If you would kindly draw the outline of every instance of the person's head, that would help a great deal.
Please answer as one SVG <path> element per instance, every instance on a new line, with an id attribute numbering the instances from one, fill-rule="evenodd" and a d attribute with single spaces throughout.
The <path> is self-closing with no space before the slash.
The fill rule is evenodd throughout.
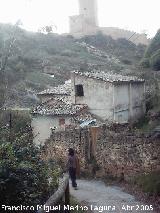
<path id="1" fill-rule="evenodd" d="M 70 149 L 69 147 L 68 152 L 70 156 L 74 156 L 74 151 L 71 147 Z"/>

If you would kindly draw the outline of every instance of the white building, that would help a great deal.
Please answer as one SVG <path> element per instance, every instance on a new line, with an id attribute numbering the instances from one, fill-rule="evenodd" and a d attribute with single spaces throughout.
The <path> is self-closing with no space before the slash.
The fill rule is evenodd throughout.
<path id="1" fill-rule="evenodd" d="M 43 144 L 46 139 L 50 137 L 52 127 L 56 131 L 64 131 L 67 127 L 75 128 L 80 127 L 83 122 L 89 123 L 94 120 L 96 125 L 100 125 L 105 122 L 110 123 L 125 123 L 136 120 L 145 114 L 145 84 L 144 80 L 132 77 L 117 75 L 113 75 L 102 72 L 87 72 L 83 73 L 77 72 L 71 72 L 71 81 L 66 82 L 64 85 L 60 85 L 51 89 L 43 91 L 37 95 L 42 103 L 33 109 L 32 114 L 33 115 L 32 124 L 34 136 L 34 142 L 37 144 Z"/>
<path id="2" fill-rule="evenodd" d="M 39 144 L 44 144 L 44 143 L 50 136 L 52 132 L 52 130 L 55 131 L 63 131 L 67 128 L 69 127 L 71 128 L 75 128 L 79 126 L 83 121 L 90 121 L 94 119 L 94 117 L 88 112 L 88 108 L 87 105 L 83 104 L 74 105 L 71 101 L 71 82 L 69 81 L 64 84 L 65 85 L 60 85 L 51 89 L 48 89 L 37 94 L 41 101 L 41 103 L 36 107 L 32 110 L 32 124 L 34 139 L 34 143 L 38 145 Z"/>
<path id="3" fill-rule="evenodd" d="M 129 122 L 131 120 L 133 121 L 139 118 L 145 114 L 145 83 L 143 79 L 139 79 L 135 77 L 131 77 L 118 75 L 110 75 L 106 73 L 102 72 L 96 73 L 87 73 L 73 72 L 71 75 L 71 93 L 72 103 L 77 105 L 78 104 L 85 104 L 88 106 L 89 112 L 97 116 L 105 121 L 123 123 Z"/>

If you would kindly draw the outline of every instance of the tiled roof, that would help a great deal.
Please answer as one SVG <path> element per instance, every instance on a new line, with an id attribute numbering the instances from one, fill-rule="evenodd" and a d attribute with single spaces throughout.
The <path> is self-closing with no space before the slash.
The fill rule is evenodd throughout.
<path id="1" fill-rule="evenodd" d="M 139 78 L 135 76 L 125 76 L 118 74 L 107 73 L 103 71 L 89 72 L 85 72 L 83 73 L 78 71 L 74 71 L 75 74 L 83 76 L 90 78 L 102 80 L 104 81 L 113 83 L 114 82 L 129 82 L 133 81 L 138 82 L 144 82 L 144 80 Z"/>
<path id="2" fill-rule="evenodd" d="M 69 80 L 64 83 L 66 84 L 61 85 L 56 86 L 58 87 L 54 87 L 50 89 L 45 90 L 37 94 L 40 95 L 45 95 L 50 94 L 48 95 L 52 94 L 55 95 L 53 94 L 58 95 L 70 95 L 71 93 L 71 80 Z"/>
<path id="3" fill-rule="evenodd" d="M 75 105 L 71 104 L 70 99 L 66 100 L 66 98 L 62 97 L 59 98 L 57 97 L 53 98 L 51 98 L 51 99 L 37 106 L 37 107 L 33 109 L 32 113 L 34 114 L 47 115 L 74 115 L 79 112 L 80 112 L 84 109 L 87 109 L 87 105 Z"/>

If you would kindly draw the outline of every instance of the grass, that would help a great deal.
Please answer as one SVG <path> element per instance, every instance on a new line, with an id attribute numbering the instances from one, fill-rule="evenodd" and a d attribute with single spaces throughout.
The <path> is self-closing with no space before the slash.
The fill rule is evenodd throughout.
<path id="1" fill-rule="evenodd" d="M 54 78 L 48 77 L 50 76 L 43 74 L 45 73 L 37 72 L 29 72 L 28 74 L 27 72 L 26 80 L 30 81 L 31 82 L 36 84 L 40 84 L 41 86 L 45 86 L 49 84 L 49 85 L 53 85 L 53 86 L 55 85 L 55 81 Z"/>
<path id="2" fill-rule="evenodd" d="M 149 133 L 153 131 L 156 127 L 157 126 L 159 126 L 160 124 L 159 120 L 158 119 L 152 120 L 150 120 L 150 118 L 146 116 L 145 116 L 139 120 L 135 125 L 136 126 L 134 126 L 137 132 L 142 133 Z"/>
<path id="3" fill-rule="evenodd" d="M 158 172 L 153 172 L 149 174 L 144 174 L 139 176 L 134 179 L 134 184 L 135 184 L 143 190 L 143 192 L 150 194 L 148 195 L 153 195 L 160 196 L 160 171 L 156 171 Z"/>

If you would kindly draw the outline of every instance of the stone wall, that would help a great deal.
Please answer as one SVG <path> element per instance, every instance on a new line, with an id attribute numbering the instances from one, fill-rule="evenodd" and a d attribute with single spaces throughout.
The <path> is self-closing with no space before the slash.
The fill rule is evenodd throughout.
<path id="1" fill-rule="evenodd" d="M 151 39 L 148 39 L 146 35 L 147 34 L 141 33 L 143 34 L 133 32 L 133 31 L 126 30 L 114 27 L 102 27 L 96 26 L 98 27 L 92 27 L 92 31 L 90 26 L 89 31 L 86 31 L 89 29 L 82 27 L 82 20 L 80 15 L 72 17 L 71 17 L 70 24 L 70 34 L 77 38 L 80 38 L 86 35 L 95 35 L 100 32 L 107 36 L 110 36 L 115 40 L 123 38 L 128 40 L 128 38 L 130 38 L 130 41 L 137 45 L 141 44 L 145 45 L 149 45 L 151 41 Z M 80 22 L 80 27 L 78 27 L 76 26 L 77 22 L 77 19 L 79 24 Z M 132 38 L 129 37 L 131 37 L 132 35 Z M 84 30 L 81 30 L 82 29 Z"/>
<path id="2" fill-rule="evenodd" d="M 136 136 L 138 135 L 131 134 L 127 132 L 122 132 L 114 133 L 116 132 L 107 131 L 104 129 L 100 129 L 100 132 L 97 141 L 96 159 L 98 164 L 104 170 L 105 174 L 111 174 L 115 176 L 121 176 L 123 173 L 125 178 L 126 179 L 141 173 L 145 173 L 158 170 L 160 169 L 160 150 L 159 141 L 155 139 L 147 138 L 142 135 Z"/>
<path id="3" fill-rule="evenodd" d="M 82 171 L 86 171 L 92 168 L 92 172 L 96 175 L 106 176 L 107 175 L 112 175 L 117 177 L 123 176 L 126 180 L 141 173 L 147 173 L 147 172 L 160 170 L 160 152 L 159 139 L 146 138 L 142 135 L 135 135 L 128 132 L 125 127 L 113 131 L 113 129 L 109 129 L 105 126 L 100 127 L 93 127 L 82 129 L 67 130 L 64 132 L 54 133 L 51 138 L 46 144 L 45 147 L 49 158 L 51 157 L 62 158 L 65 163 L 67 156 L 67 151 L 69 147 L 73 147 L 77 152 L 81 160 L 81 165 Z M 48 153 L 51 153 L 50 156 Z M 61 152 L 58 151 L 61 150 Z"/>

